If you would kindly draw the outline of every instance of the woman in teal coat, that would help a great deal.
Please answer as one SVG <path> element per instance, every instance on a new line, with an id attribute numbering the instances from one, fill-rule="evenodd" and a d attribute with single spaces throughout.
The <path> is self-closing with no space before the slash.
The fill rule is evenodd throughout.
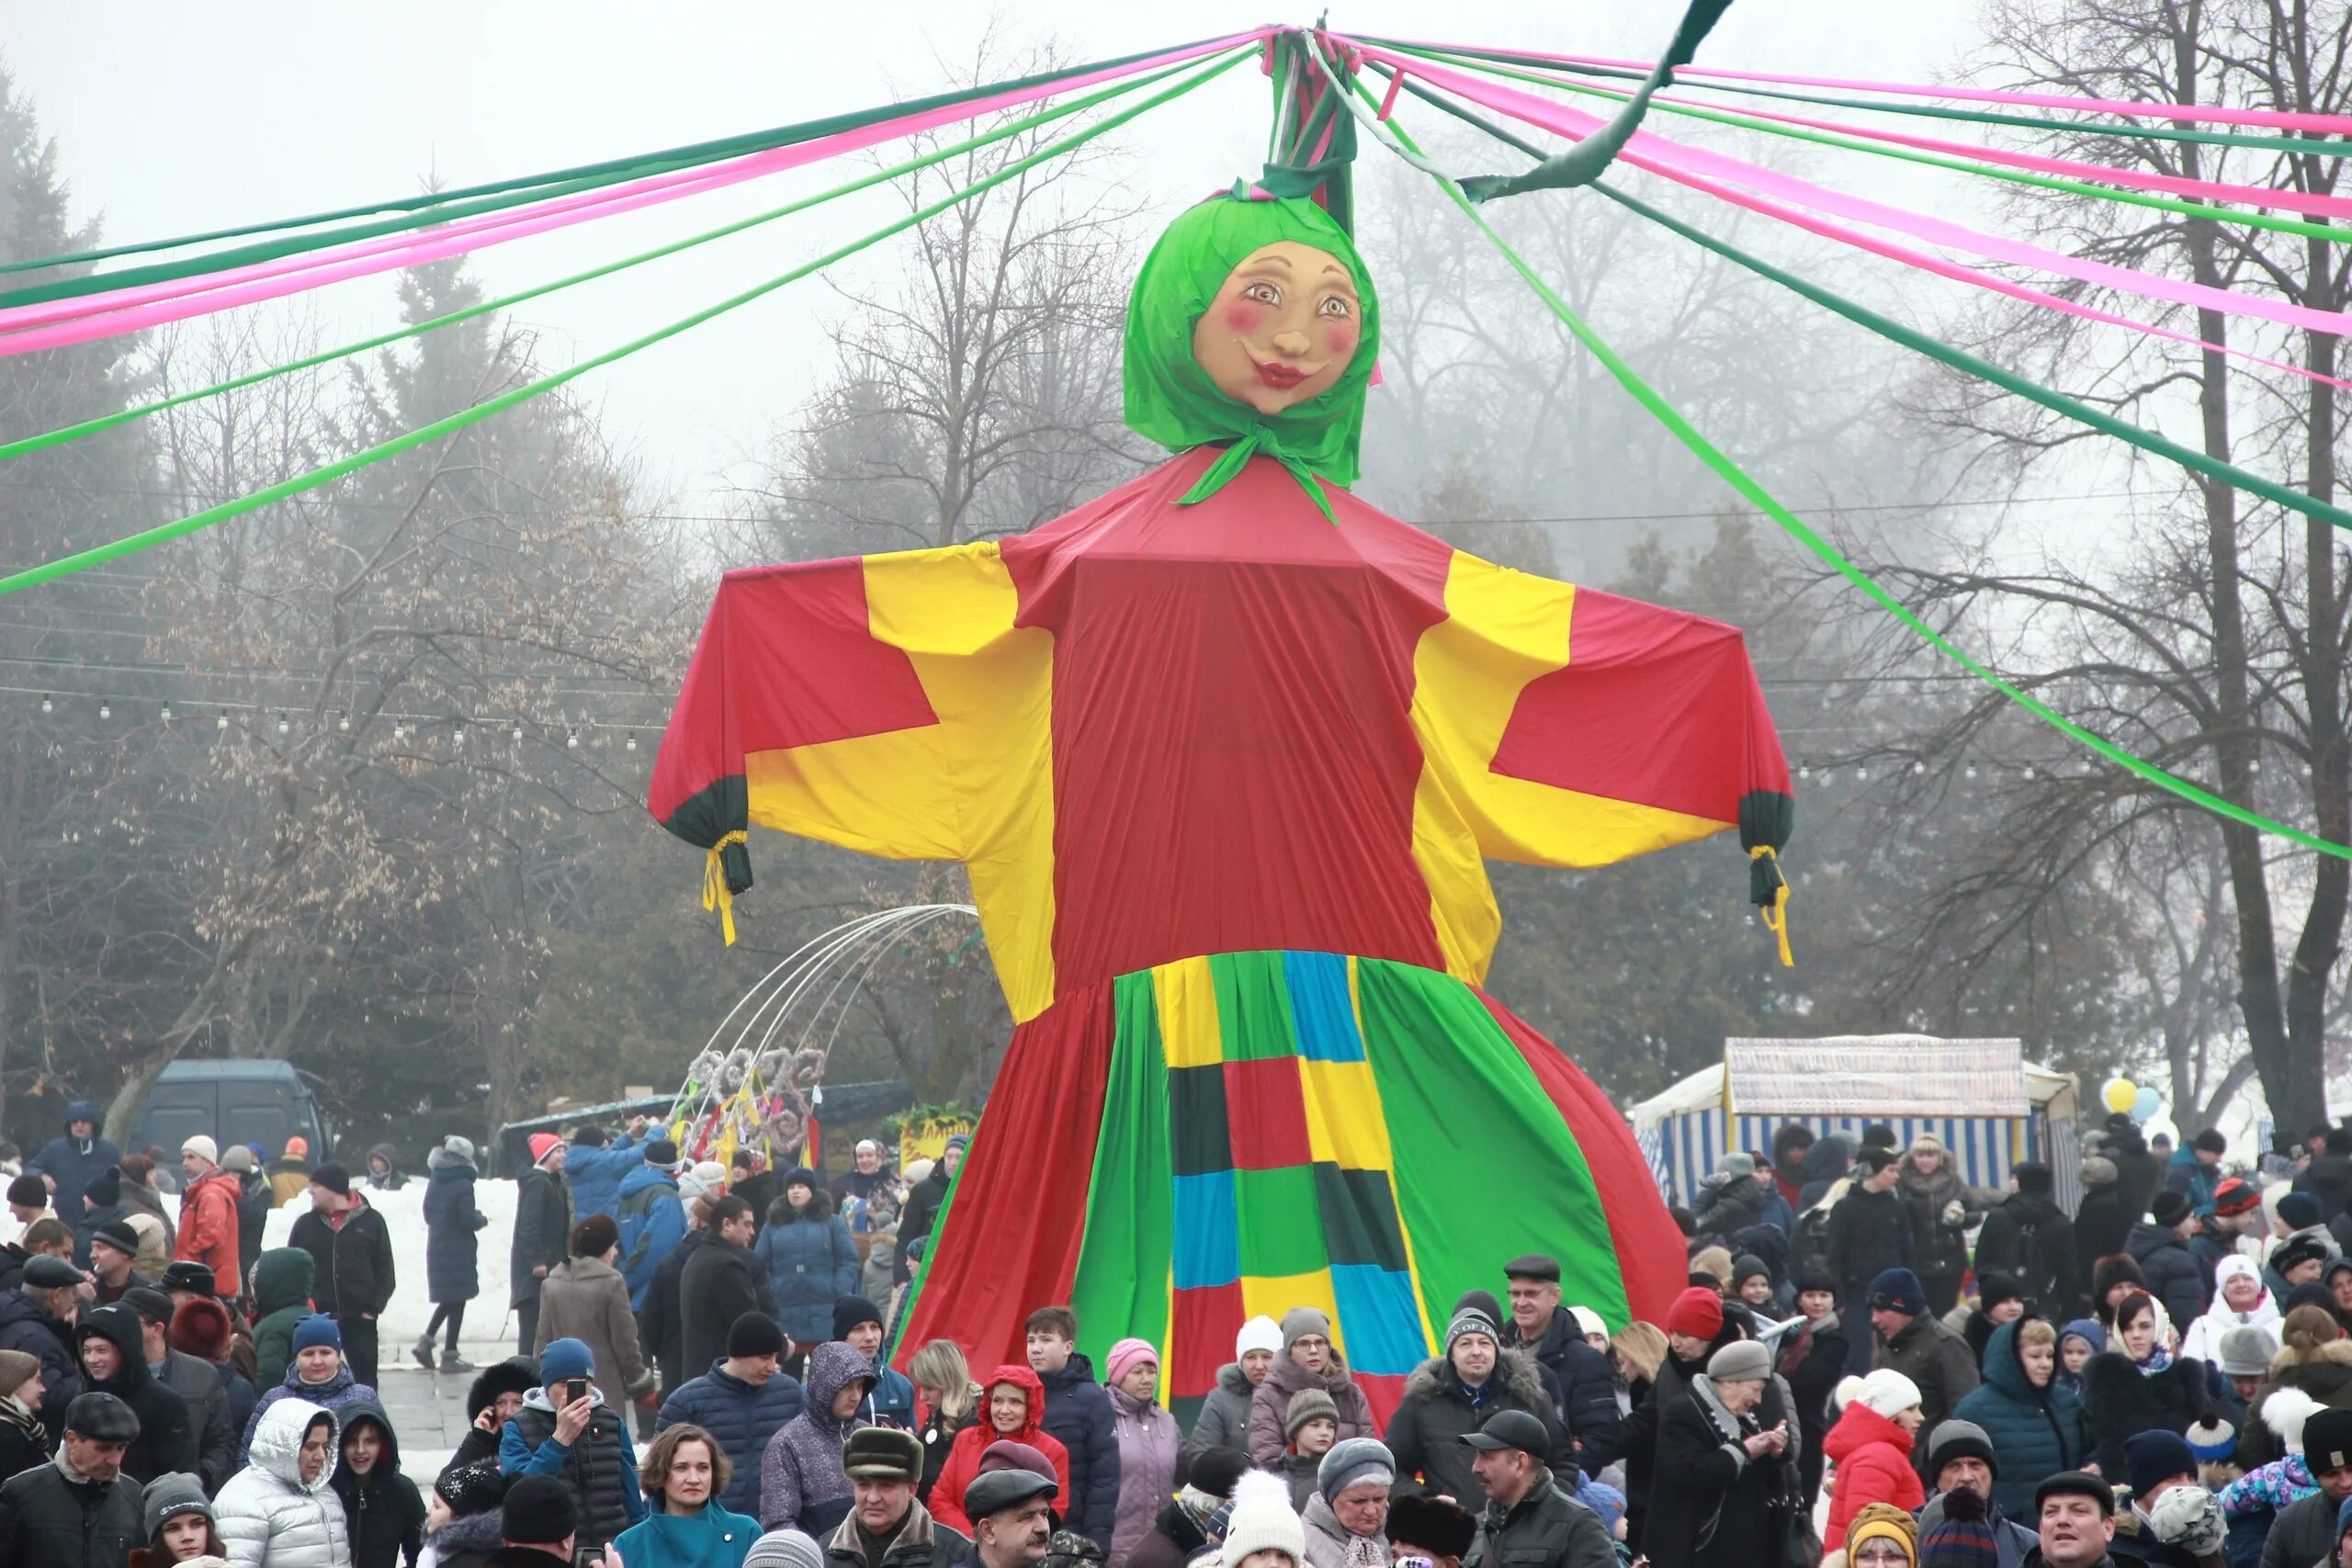
<path id="1" fill-rule="evenodd" d="M 740 1568 L 752 1545 L 762 1534 L 758 1521 L 725 1509 L 716 1500 L 727 1485 L 733 1467 L 721 1447 L 705 1428 L 684 1422 L 663 1429 L 649 1446 L 638 1476 L 650 1510 L 644 1519 L 622 1532 L 614 1542 L 615 1551 L 628 1568 Z"/>
<path id="2" fill-rule="evenodd" d="M 1982 1359 L 1983 1382 L 1954 1407 L 1951 1417 L 1978 1424 L 1989 1437 L 1996 1455 L 1995 1501 L 2007 1517 L 2033 1518 L 2035 1487 L 2041 1479 L 2058 1472 L 2080 1469 L 2089 1459 L 2092 1448 L 2083 1404 L 2077 1394 L 2056 1381 L 2057 1332 L 2048 1321 L 2029 1314 L 1995 1329 Z"/>

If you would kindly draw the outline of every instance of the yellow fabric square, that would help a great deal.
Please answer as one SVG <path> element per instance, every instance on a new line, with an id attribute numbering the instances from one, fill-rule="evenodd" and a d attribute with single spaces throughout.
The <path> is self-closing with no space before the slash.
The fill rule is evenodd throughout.
<path id="1" fill-rule="evenodd" d="M 1320 1061 L 1302 1058 L 1298 1064 L 1313 1160 L 1357 1170 L 1390 1170 L 1393 1157 L 1376 1085 L 1369 1063 Z"/>
<path id="2" fill-rule="evenodd" d="M 1334 1325 L 1332 1338 L 1344 1356 L 1345 1351 L 1336 1299 L 1327 1269 L 1305 1274 L 1277 1277 L 1242 1276 L 1240 1282 L 1244 1293 L 1243 1311 L 1245 1317 L 1265 1314 L 1279 1323 L 1283 1314 L 1295 1307 L 1306 1306 L 1322 1311 Z"/>
<path id="3" fill-rule="evenodd" d="M 1201 955 L 1154 967 L 1151 979 L 1158 1013 L 1164 1060 L 1170 1068 L 1219 1065 L 1223 1060 L 1219 1017 L 1209 958 Z"/>

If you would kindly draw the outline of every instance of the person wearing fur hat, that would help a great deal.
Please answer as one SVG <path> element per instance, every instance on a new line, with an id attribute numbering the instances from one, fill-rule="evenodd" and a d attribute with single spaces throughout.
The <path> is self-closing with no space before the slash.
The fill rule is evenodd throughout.
<path id="1" fill-rule="evenodd" d="M 1421 1492 L 1452 1498 L 1475 1511 L 1487 1501 L 1471 1463 L 1475 1451 L 1459 1440 L 1502 1410 L 1523 1411 L 1544 1424 L 1550 1441 L 1544 1458 L 1572 1495 L 1577 1473 L 1576 1456 L 1544 1390 L 1536 1363 L 1525 1350 L 1501 1348 L 1498 1325 L 1474 1309 L 1458 1312 L 1447 1328 L 1443 1354 L 1424 1361 L 1408 1379 L 1385 1438 L 1396 1461 L 1400 1493 Z"/>
<path id="2" fill-rule="evenodd" d="M 573 1224 L 571 1190 L 565 1175 L 567 1146 L 554 1133 L 531 1134 L 526 1143 L 533 1163 L 517 1180 L 515 1213 L 510 1247 L 510 1308 L 517 1314 L 518 1354 L 530 1355 L 536 1343 L 542 1280 L 566 1257 L 568 1238 Z"/>
<path id="3" fill-rule="evenodd" d="M 1369 1406 L 1331 1340 L 1329 1316 L 1315 1307 L 1294 1307 L 1281 1320 L 1283 1350 L 1254 1393 L 1248 1425 L 1249 1450 L 1260 1465 L 1277 1463 L 1288 1445 L 1284 1433 L 1288 1404 L 1294 1396 L 1307 1387 L 1318 1387 L 1333 1399 L 1340 1441 L 1371 1437 L 1375 1431 Z"/>
<path id="4" fill-rule="evenodd" d="M 797 1342 L 812 1344 L 831 1337 L 831 1309 L 838 1299 L 857 1293 L 859 1259 L 846 1224 L 834 1213 L 831 1197 L 811 1170 L 800 1166 L 784 1173 L 781 1191 L 758 1232 L 755 1252 L 767 1276 L 779 1324 Z"/>
<path id="5" fill-rule="evenodd" d="M 570 1244 L 571 1256 L 543 1280 L 537 1354 L 543 1358 L 548 1346 L 559 1339 L 574 1339 L 588 1346 L 604 1403 L 617 1413 L 653 1393 L 657 1375 L 641 1349 L 637 1321 L 630 1308 L 628 1285 L 616 1265 L 620 1248 L 618 1227 L 610 1216 L 593 1215 L 575 1225 Z"/>
<path id="6" fill-rule="evenodd" d="M 2344 1337 L 2332 1316 L 2318 1307 L 2306 1305 L 2290 1310 L 2278 1325 L 2282 1342 L 2267 1364 L 2265 1377 L 2247 1399 L 2248 1417 L 2239 1424 L 2238 1462 L 2249 1471 L 2284 1456 L 2295 1446 L 2286 1438 L 2271 1410 L 2271 1398 L 2281 1390 L 2296 1390 L 2321 1406 L 2352 1409 L 2352 1341 Z"/>
<path id="7" fill-rule="evenodd" d="M 1409 1494 L 1393 1498 L 1385 1526 L 1393 1560 L 1401 1561 L 1409 1557 L 1425 1557 L 1437 1568 L 1458 1568 L 1475 1546 L 1478 1532 L 1478 1517 L 1456 1503 L 1439 1497 Z"/>
<path id="8" fill-rule="evenodd" d="M 1250 1406 L 1258 1386 L 1265 1381 L 1283 1348 L 1281 1327 L 1272 1317 L 1261 1314 L 1248 1320 L 1236 1336 L 1236 1360 L 1220 1368 L 1214 1389 L 1203 1402 L 1184 1448 L 1187 1460 L 1212 1447 L 1246 1449 Z"/>
<path id="9" fill-rule="evenodd" d="M 1984 1430 L 1997 1453 L 1999 1472 L 2009 1479 L 1998 1483 L 1991 1500 L 2011 1517 L 2030 1517 L 2033 1487 L 2047 1474 L 2080 1468 L 2089 1460 L 2090 1438 L 2081 1398 L 2057 1381 L 2058 1333 L 2046 1320 L 2029 1316 L 2003 1325 L 1993 1334 L 1983 1360 L 1983 1383 L 1955 1405 L 1951 1416 Z"/>
<path id="10" fill-rule="evenodd" d="M 1966 1232 L 2005 1196 L 1992 1190 L 1972 1187 L 1963 1180 L 1941 1140 L 1925 1132 L 1917 1134 L 1898 1163 L 1897 1193 L 1909 1218 L 1913 1235 L 1913 1267 L 1928 1292 L 1930 1308 L 1939 1317 L 1951 1312 L 1958 1302 L 1968 1264 Z"/>
<path id="11" fill-rule="evenodd" d="M 445 1477 L 457 1471 L 482 1464 L 496 1465 L 503 1427 L 521 1406 L 525 1395 L 538 1382 L 537 1367 L 532 1357 L 516 1356 L 489 1364 L 479 1371 L 468 1388 L 465 1407 L 469 1425 L 440 1473 Z"/>
<path id="12" fill-rule="evenodd" d="M 2177 1192 L 2162 1191 L 2153 1200 L 2150 1220 L 2135 1224 L 2126 1241 L 2125 1250 L 2139 1265 L 2151 1293 L 2162 1303 L 2174 1324 L 2187 1326 L 2202 1315 L 2208 1304 L 2207 1285 L 2188 1241 L 2199 1224 L 2186 1199 Z"/>
<path id="13" fill-rule="evenodd" d="M 1823 1539 L 1824 1550 L 1835 1551 L 1844 1544 L 1850 1521 L 1865 1504 L 1886 1503 L 1909 1511 L 1925 1503 L 1924 1489 L 1911 1458 L 1921 1422 L 1920 1392 L 1908 1377 L 1885 1368 L 1860 1378 L 1847 1378 L 1838 1389 L 1838 1418 L 1825 1438 L 1825 1451 L 1836 1466 L 1831 1505 Z"/>
<path id="14" fill-rule="evenodd" d="M 1680 1389 L 1659 1418 L 1651 1495 L 1638 1548 L 1657 1568 L 1744 1568 L 1778 1560 L 1783 1538 L 1773 1503 L 1794 1483 L 1795 1438 L 1771 1385 L 1770 1355 L 1760 1344 L 1743 1340 L 1726 1345 L 1708 1358 L 1705 1372 Z"/>
<path id="15" fill-rule="evenodd" d="M 1111 1562 L 1124 1564 L 1153 1525 L 1160 1506 L 1173 1492 L 1182 1437 L 1176 1419 L 1157 1400 L 1161 1361 L 1155 1348 L 1142 1338 L 1129 1337 L 1115 1342 L 1106 1355 L 1104 1384 L 1111 1402 L 1119 1453 L 1120 1483 L 1112 1540 L 1105 1543 Z"/>
<path id="16" fill-rule="evenodd" d="M 478 1233 L 490 1223 L 476 1202 L 475 1185 L 478 1176 L 472 1143 L 453 1134 L 427 1156 L 429 1177 L 422 1212 L 427 1226 L 426 1265 L 429 1298 L 435 1308 L 419 1341 L 411 1349 L 412 1356 L 427 1371 L 434 1370 L 433 1342 L 436 1333 L 447 1330 L 438 1370 L 445 1371 L 472 1371 L 472 1365 L 459 1358 L 458 1347 L 466 1304 L 479 1294 Z"/>
<path id="17" fill-rule="evenodd" d="M 49 1436 L 40 1416 L 45 1393 L 40 1359 L 25 1351 L 0 1348 L 0 1481 L 50 1461 L 51 1451 Z"/>
<path id="18" fill-rule="evenodd" d="M 2093 1357 L 2085 1368 L 2086 1413 L 2100 1472 L 2110 1476 L 2121 1473 L 2123 1443 L 2135 1433 L 2161 1429 L 2177 1436 L 2209 1414 L 2205 1363 L 2175 1357 L 2170 1326 L 2159 1303 L 2144 1292 L 2124 1298 L 2116 1312 L 2117 1329 L 2108 1350 Z"/>

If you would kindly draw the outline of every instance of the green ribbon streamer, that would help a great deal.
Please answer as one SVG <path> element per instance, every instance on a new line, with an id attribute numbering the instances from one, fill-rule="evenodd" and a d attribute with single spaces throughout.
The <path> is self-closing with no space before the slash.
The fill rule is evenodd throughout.
<path id="1" fill-rule="evenodd" d="M 2261 211 L 2248 211 L 1990 164 L 1760 119 L 1733 112 L 1668 103 L 1656 106 L 1669 114 L 1970 175 L 2164 211 L 2194 219 L 2238 224 L 2340 243 L 2352 243 L 2352 229 Z M 1396 46 L 1396 51 L 1499 78 L 1623 102 L 1622 94 L 1579 83 L 1555 79 L 1444 52 Z M 1544 154 L 1521 146 L 1540 159 Z M 1416 95 L 1433 102 L 1426 92 Z M 1374 69 L 1388 73 L 1375 61 Z"/>
<path id="2" fill-rule="evenodd" d="M 2001 112 L 1851 98 L 1773 89 L 1711 79 L 1685 79 L 1680 86 L 1826 107 L 2002 126 L 2016 129 L 2160 140 L 2335 158 L 2352 154 L 2352 142 L 2186 130 L 2114 120 L 2067 121 Z M 1641 80 L 1645 73 L 1620 68 L 1575 65 L 1505 51 L 1464 48 L 1451 53 L 1500 61 L 1555 73 Z M 1365 33 L 1364 39 L 1402 52 L 1419 50 L 1412 41 Z"/>
<path id="3" fill-rule="evenodd" d="M 1188 62 L 1124 81 L 1069 102 L 1049 107 L 942 149 L 761 213 L 548 282 L 297 360 L 34 435 L 0 444 L 0 462 L 54 446 L 195 401 L 397 343 L 721 239 L 913 172 L 1153 85 L 1185 70 Z"/>
<path id="4" fill-rule="evenodd" d="M 2140 758 L 2079 725 L 1970 655 L 1914 612 L 1894 592 L 1814 531 L 1698 430 L 1636 372 L 1491 227 L 1478 209 L 1450 178 L 1435 175 L 1442 189 L 1485 235 L 1520 277 L 1627 392 L 1739 495 L 1923 640 L 2017 705 L 2077 743 L 2160 789 L 2214 814 L 2321 853 L 2352 860 L 2352 848 L 2267 818 Z M 1381 137 L 1382 143 L 1427 173 L 1433 168 L 1396 127 L 1401 148 Z"/>
<path id="5" fill-rule="evenodd" d="M 1231 52 L 1183 80 L 832 252 L 571 367 L 326 465 L 188 516 L 1 578 L 0 596 L 133 554 L 308 491 L 467 427 L 571 381 L 581 376 L 730 311 L 910 228 L 1204 85 L 1255 51 L 1255 46 Z"/>
<path id="6" fill-rule="evenodd" d="M 1719 240 L 1604 182 L 1595 181 L 1592 188 L 1668 230 L 1909 349 L 2202 475 L 2340 528 L 2352 529 L 2352 510 L 2331 505 L 2288 486 L 2170 439 L 1936 339 Z M 1525 152 L 1536 151 L 1473 112 L 1420 87 L 1408 74 L 1407 88 L 1415 95 Z"/>
<path id="7" fill-rule="evenodd" d="M 672 169 L 693 166 L 806 141 L 1020 87 L 1042 85 L 1146 59 L 1190 45 L 1177 45 L 786 126 L 563 169 L 232 228 L 0 264 L 0 275 L 60 266 L 88 265 L 106 259 L 300 228 L 385 212 L 417 213 L 402 221 L 368 229 L 367 235 L 435 224 L 464 215 L 449 206 L 472 197 L 514 193 L 507 201 L 472 208 L 472 211 L 491 210 Z M 238 264 L 226 252 L 190 259 L 182 272 L 109 273 L 97 277 L 98 286 L 110 288 L 166 276 L 190 276 Z M 356 230 L 319 236 L 266 256 L 244 256 L 243 260 L 266 259 L 364 235 Z M 16 305 L 60 296 L 22 290 L 0 294 L 0 305 Z"/>

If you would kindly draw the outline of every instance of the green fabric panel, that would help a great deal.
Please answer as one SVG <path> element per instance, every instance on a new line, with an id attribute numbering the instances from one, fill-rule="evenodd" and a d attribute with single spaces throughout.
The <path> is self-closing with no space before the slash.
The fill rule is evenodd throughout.
<path id="1" fill-rule="evenodd" d="M 1182 1175 L 1200 1175 L 1231 1168 L 1233 1161 L 1224 1067 L 1219 1063 L 1170 1069 L 1169 1091 L 1171 1105 L 1174 1172 Z"/>
<path id="2" fill-rule="evenodd" d="M 1444 1325 L 1460 1292 L 1474 1286 L 1493 1290 L 1501 1261 L 1533 1251 L 1558 1258 L 1566 1278 L 1579 1280 L 1583 1301 L 1611 1323 L 1629 1316 L 1611 1233 L 1585 1158 L 1555 1104 L 1474 990 L 1442 973 L 1387 961 L 1357 961 L 1358 1019 L 1387 1120 L 1398 1202 L 1412 1251 L 1418 1289 L 1430 1323 Z"/>
<path id="3" fill-rule="evenodd" d="M 1174 1233 L 1168 1077 L 1150 975 L 1148 971 L 1119 976 L 1114 983 L 1115 1037 L 1089 1195 L 1086 1226 L 1070 1301 L 1080 1326 L 1080 1346 L 1102 1368 L 1111 1345 L 1130 1334 L 1159 1346 L 1167 1337 Z"/>
<path id="4" fill-rule="evenodd" d="M 1230 1062 L 1287 1059 L 1298 1055 L 1296 1029 L 1281 952 L 1252 952 L 1212 955 L 1209 962 L 1217 1007 L 1223 1061 Z"/>
<path id="5" fill-rule="evenodd" d="M 1347 1169 L 1328 1162 L 1317 1162 L 1313 1168 L 1327 1247 L 1333 1266 L 1369 1266 L 1401 1274 L 1409 1269 L 1386 1170 Z"/>
<path id="6" fill-rule="evenodd" d="M 1109 131 L 1156 107 L 1200 87 L 1255 50 L 1234 51 L 1159 93 L 1011 164 L 993 174 L 802 265 L 550 376 L 523 385 L 422 427 L 218 506 L 0 578 L 0 596 L 133 554 L 318 487 L 357 469 L 436 440 L 566 384 L 582 375 L 710 321 L 920 223 Z"/>
<path id="7" fill-rule="evenodd" d="M 1491 227 L 1453 180 L 1434 169 L 1397 128 L 1401 147 L 1383 141 L 1401 157 L 1425 170 L 1570 332 L 1588 348 L 1625 390 L 1738 494 L 1924 641 L 2022 708 L 2086 748 L 2159 788 L 2208 811 L 2322 853 L 2352 860 L 2352 845 L 2338 844 L 2246 808 L 2140 758 L 2071 720 L 1958 647 L 1905 604 L 1901 598 L 1815 532 L 1691 424 L 1689 420 L 1630 367 Z"/>
<path id="8" fill-rule="evenodd" d="M 1243 1278 L 1277 1278 L 1313 1273 L 1325 1268 L 1329 1260 L 1319 1218 L 1318 1200 L 1313 1167 L 1305 1165 L 1268 1169 L 1237 1169 L 1234 1178 L 1240 1268 Z"/>
<path id="9" fill-rule="evenodd" d="M 1169 51 L 1156 49 L 1107 60 L 652 152 L 293 218 L 0 265 L 0 275 L 68 265 L 88 265 L 103 259 L 306 227 L 382 212 L 409 213 L 401 219 L 188 258 L 180 262 L 69 280 L 77 287 L 49 285 L 0 293 L 0 305 L 11 305 L 217 270 L 375 234 L 442 223 L 453 219 L 816 139 L 956 103 L 1112 68 Z M 477 197 L 503 197 L 494 202 L 469 201 Z"/>
<path id="10" fill-rule="evenodd" d="M 131 406 L 82 423 L 0 444 L 0 461 L 74 440 L 178 406 L 388 345 L 705 244 L 809 209 L 1079 112 L 1112 98 L 1155 84 L 1185 69 L 1180 64 L 1147 75 L 1123 80 L 1097 92 L 1020 118 L 914 159 L 907 160 L 782 206 L 562 277 L 360 341 L 148 403 Z"/>

